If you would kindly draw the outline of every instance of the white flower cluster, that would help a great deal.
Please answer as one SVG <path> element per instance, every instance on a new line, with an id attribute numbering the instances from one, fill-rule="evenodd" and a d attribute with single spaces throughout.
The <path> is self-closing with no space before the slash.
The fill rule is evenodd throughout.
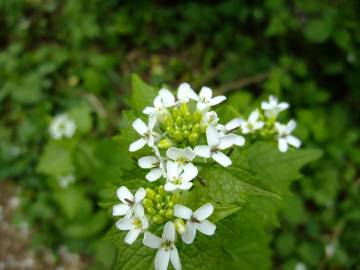
<path id="1" fill-rule="evenodd" d="M 51 124 L 50 123 L 49 132 L 50 134 L 53 139 L 58 140 L 65 138 L 70 138 L 75 134 L 76 130 L 76 125 L 74 121 L 66 114 L 61 114 L 56 116 L 55 116 Z"/>
<path id="2" fill-rule="evenodd" d="M 236 118 L 224 125 L 219 123 L 219 117 L 211 108 L 227 99 L 224 95 L 214 97 L 211 88 L 203 87 L 198 96 L 188 83 L 184 83 L 179 86 L 176 97 L 167 89 L 161 88 L 153 103 L 153 107 L 147 107 L 142 111 L 147 117 L 147 124 L 140 117 L 134 121 L 132 126 L 141 137 L 129 146 L 129 152 L 138 151 L 147 145 L 153 154 L 138 158 L 138 166 L 149 171 L 145 177 L 150 183 L 164 178 L 164 186 L 160 186 L 159 193 L 149 189 L 139 188 L 134 196 L 124 185 L 117 190 L 117 195 L 121 203 L 113 207 L 113 216 L 125 216 L 116 223 L 118 229 L 128 231 L 124 241 L 131 245 L 141 233 L 145 231 L 143 244 L 154 249 L 158 249 L 155 260 L 155 269 L 166 270 L 170 260 L 175 269 L 181 269 L 181 265 L 178 251 L 175 245 L 177 231 L 184 243 L 190 244 L 194 241 L 197 231 L 209 236 L 215 234 L 216 226 L 206 219 L 212 215 L 214 208 L 211 203 L 207 203 L 195 211 L 178 203 L 172 196 L 191 189 L 194 180 L 198 174 L 196 158 L 211 159 L 225 168 L 233 164 L 229 156 L 231 148 L 244 145 L 247 134 L 269 134 L 278 139 L 280 151 L 285 152 L 289 144 L 296 147 L 300 147 L 300 141 L 290 134 L 295 127 L 295 121 L 290 121 L 286 126 L 275 121 L 278 114 L 290 106 L 286 103 L 279 103 L 275 97 L 270 96 L 269 102 L 262 102 L 261 108 L 252 112 L 247 120 Z M 147 231 L 151 223 L 160 224 L 166 222 L 161 238 Z"/>

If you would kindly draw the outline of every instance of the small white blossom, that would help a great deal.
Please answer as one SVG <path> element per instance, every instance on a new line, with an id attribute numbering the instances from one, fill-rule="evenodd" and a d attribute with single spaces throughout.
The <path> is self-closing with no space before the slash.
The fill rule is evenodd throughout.
<path id="1" fill-rule="evenodd" d="M 335 244 L 331 242 L 332 243 L 328 243 L 325 247 L 325 252 L 326 256 L 330 258 L 334 256 L 332 255 L 334 255 L 336 250 L 336 246 Z"/>
<path id="2" fill-rule="evenodd" d="M 289 109 L 289 104 L 285 102 L 278 102 L 278 98 L 274 96 L 270 95 L 269 97 L 269 101 L 268 102 L 264 101 L 261 104 L 261 109 L 264 110 L 264 113 L 267 118 L 272 118 L 277 116 L 280 112 L 286 110 L 288 107 Z"/>
<path id="3" fill-rule="evenodd" d="M 183 190 L 188 190 L 192 187 L 193 183 L 191 181 L 196 177 L 198 173 L 198 169 L 191 163 L 189 163 L 183 166 L 183 168 L 179 167 L 175 162 L 169 161 L 167 163 L 167 181 L 164 187 L 165 190 L 169 192 L 174 191 L 178 189 Z"/>
<path id="4" fill-rule="evenodd" d="M 112 215 L 115 216 L 124 216 L 128 217 L 132 216 L 132 215 L 134 211 L 134 207 L 138 204 L 140 204 L 143 199 L 145 198 L 146 192 L 144 188 L 140 188 L 136 191 L 135 196 L 129 191 L 127 187 L 123 186 L 121 186 L 117 191 L 117 196 L 122 203 L 114 206 L 113 209 Z"/>
<path id="5" fill-rule="evenodd" d="M 218 123 L 217 128 L 221 137 L 228 135 L 229 135 L 233 136 L 235 141 L 234 144 L 238 146 L 243 146 L 245 143 L 245 139 L 243 136 L 232 133 L 234 131 L 241 126 L 242 121 L 241 120 L 236 118 L 232 120 L 225 125 L 219 124 Z"/>
<path id="6" fill-rule="evenodd" d="M 138 204 L 134 206 L 134 215 L 131 217 L 125 217 L 117 221 L 116 226 L 119 230 L 122 230 L 129 231 L 126 236 L 125 238 L 125 242 L 130 245 L 135 241 L 142 231 L 146 230 L 149 226 L 149 223 L 145 215 L 143 206 L 139 204 Z"/>
<path id="7" fill-rule="evenodd" d="M 198 97 L 197 108 L 198 110 L 203 111 L 208 109 L 212 106 L 219 104 L 224 101 L 227 99 L 225 98 L 227 97 L 223 96 L 212 97 L 213 94 L 211 89 L 208 87 L 202 87 Z"/>
<path id="8" fill-rule="evenodd" d="M 286 152 L 288 149 L 288 145 L 291 145 L 295 147 L 295 148 L 299 148 L 301 145 L 301 141 L 296 137 L 292 135 L 291 134 L 293 130 L 294 130 L 296 126 L 296 121 L 292 120 L 288 122 L 289 123 L 285 125 L 275 122 L 275 127 L 278 133 L 278 143 L 279 151 L 282 152 Z"/>
<path id="9" fill-rule="evenodd" d="M 72 174 L 68 174 L 70 175 L 59 176 L 58 180 L 59 182 L 60 187 L 65 188 L 66 188 L 71 184 L 75 182 L 75 176 Z"/>
<path id="10" fill-rule="evenodd" d="M 197 230 L 204 234 L 209 236 L 214 234 L 216 229 L 216 225 L 206 219 L 213 213 L 214 209 L 212 204 L 209 203 L 204 205 L 195 211 L 194 212 L 189 208 L 185 206 L 178 204 L 174 206 L 174 216 L 182 218 L 187 220 L 186 225 L 186 231 L 182 235 L 182 239 L 186 244 L 190 244 L 194 241 L 196 234 Z"/>
<path id="11" fill-rule="evenodd" d="M 198 96 L 188 83 L 183 83 L 179 86 L 178 90 L 177 97 L 180 103 L 185 103 L 189 102 L 190 99 L 194 100 L 198 100 Z"/>
<path id="12" fill-rule="evenodd" d="M 217 113 L 214 111 L 209 111 L 204 114 L 200 124 L 203 127 L 209 127 L 207 126 L 212 125 L 216 126 L 219 120 Z"/>
<path id="13" fill-rule="evenodd" d="M 213 126 L 209 126 L 206 131 L 206 136 L 208 145 L 195 146 L 194 151 L 198 156 L 206 158 L 211 158 L 221 165 L 228 168 L 232 163 L 231 159 L 223 153 L 221 151 L 226 149 L 234 145 L 235 141 L 234 137 L 230 135 L 220 136 L 218 130 Z"/>
<path id="14" fill-rule="evenodd" d="M 162 176 L 166 178 L 166 174 L 165 161 L 163 157 L 161 157 L 159 150 L 155 147 L 153 148 L 155 155 L 156 156 L 149 156 L 143 157 L 138 160 L 138 164 L 141 168 L 146 169 L 151 169 L 149 173 L 145 176 L 148 181 L 153 182 L 157 180 Z"/>
<path id="15" fill-rule="evenodd" d="M 258 121 L 260 114 L 258 110 L 254 110 L 250 115 L 247 121 L 241 121 L 241 125 L 242 133 L 245 134 L 252 133 L 259 129 L 260 129 L 266 124 L 262 121 Z"/>
<path id="16" fill-rule="evenodd" d="M 159 94 L 155 98 L 153 102 L 154 107 L 146 107 L 143 111 L 144 114 L 149 114 L 147 115 L 153 114 L 158 115 L 156 116 L 161 117 L 163 115 L 168 113 L 168 112 L 167 108 L 171 107 L 175 105 L 175 96 L 167 89 L 163 88 L 159 90 Z"/>
<path id="17" fill-rule="evenodd" d="M 74 121 L 66 114 L 60 114 L 55 117 L 52 122 L 49 128 L 49 130 L 50 134 L 53 139 L 59 140 L 63 138 L 71 138 L 75 133 L 76 129 L 76 125 Z"/>
<path id="18" fill-rule="evenodd" d="M 134 152 L 140 149 L 146 145 L 146 143 L 149 147 L 153 147 L 155 143 L 158 139 L 159 135 L 155 132 L 153 130 L 156 124 L 156 116 L 152 114 L 151 114 L 148 121 L 148 125 L 147 125 L 140 119 L 139 118 L 134 121 L 132 125 L 135 130 L 141 135 L 140 139 L 134 142 L 129 146 L 129 150 L 130 152 Z"/>
<path id="19" fill-rule="evenodd" d="M 181 270 L 182 268 L 180 260 L 178 251 L 175 245 L 175 241 L 176 233 L 174 224 L 170 221 L 165 224 L 163 233 L 161 238 L 149 232 L 145 232 L 144 236 L 143 243 L 146 246 L 154 249 L 158 249 L 154 262 L 156 270 L 167 270 L 168 266 L 170 260 L 175 270 Z"/>
<path id="20" fill-rule="evenodd" d="M 294 270 L 307 270 L 307 266 L 303 263 L 302 262 L 298 262 L 295 266 Z"/>
<path id="21" fill-rule="evenodd" d="M 176 163 L 181 169 L 187 164 L 192 162 L 192 161 L 196 156 L 196 155 L 192 149 L 190 148 L 192 147 L 187 147 L 183 149 L 175 148 L 176 147 L 171 147 L 167 150 L 166 154 L 168 158 Z"/>

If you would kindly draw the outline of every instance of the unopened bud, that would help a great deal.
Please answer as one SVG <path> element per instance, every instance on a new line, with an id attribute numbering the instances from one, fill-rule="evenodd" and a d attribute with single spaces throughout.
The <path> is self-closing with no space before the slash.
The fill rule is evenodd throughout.
<path id="1" fill-rule="evenodd" d="M 163 223 L 164 221 L 163 217 L 162 217 L 158 214 L 156 214 L 152 219 L 154 223 L 159 224 Z"/>
<path id="2" fill-rule="evenodd" d="M 196 133 L 191 133 L 188 138 L 190 143 L 194 145 L 197 143 L 199 135 Z"/>
<path id="3" fill-rule="evenodd" d="M 165 216 L 167 219 L 171 219 L 173 216 L 173 210 L 171 209 L 167 209 L 165 215 Z"/>
<path id="4" fill-rule="evenodd" d="M 200 111 L 196 111 L 193 115 L 193 118 L 194 122 L 200 123 L 199 122 L 201 121 L 202 117 L 202 113 Z"/>
<path id="5" fill-rule="evenodd" d="M 146 197 L 152 200 L 154 200 L 156 195 L 156 192 L 153 190 L 149 188 L 147 188 L 146 191 Z"/>
<path id="6" fill-rule="evenodd" d="M 179 218 L 177 218 L 174 222 L 174 223 L 176 230 L 179 234 L 183 234 L 186 230 L 186 228 L 185 224 L 183 220 Z"/>
<path id="7" fill-rule="evenodd" d="M 158 147 L 161 149 L 166 149 L 170 148 L 173 144 L 171 140 L 167 138 L 162 140 L 158 143 Z"/>

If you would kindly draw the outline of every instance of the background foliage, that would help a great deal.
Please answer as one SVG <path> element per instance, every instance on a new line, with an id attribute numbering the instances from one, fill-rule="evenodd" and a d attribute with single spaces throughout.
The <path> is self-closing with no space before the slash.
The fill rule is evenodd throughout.
<path id="1" fill-rule="evenodd" d="M 322 159 L 306 168 L 303 179 L 292 186 L 295 195 L 289 195 L 281 215 L 280 224 L 271 243 L 274 268 L 293 269 L 300 261 L 312 269 L 356 269 L 359 264 L 358 248 L 360 244 L 359 171 L 360 161 L 358 115 L 360 96 L 359 26 L 358 13 L 360 6 L 358 1 L 340 1 L 267 0 L 263 2 L 226 0 L 216 4 L 205 1 L 180 1 L 169 4 L 165 1 L 114 1 L 1 0 L 0 5 L 0 181 L 11 181 L 22 188 L 22 206 L 15 218 L 15 222 L 26 220 L 35 231 L 34 245 L 45 244 L 54 248 L 63 243 L 94 257 L 93 269 L 111 268 L 116 253 L 110 243 L 99 240 L 112 223 L 107 214 L 98 204 L 107 194 L 107 181 L 120 177 L 130 164 L 123 161 L 124 147 L 110 138 L 128 123 L 124 120 L 120 121 L 120 113 L 126 106 L 130 91 L 130 74 L 137 73 L 150 84 L 176 86 L 178 82 L 188 81 L 195 87 L 209 85 L 219 93 L 226 93 L 231 96 L 227 109 L 234 107 L 246 115 L 263 98 L 274 93 L 293 105 L 289 116 L 298 120 L 297 135 L 303 140 L 305 147 L 316 147 L 325 150 Z M 75 120 L 80 130 L 75 137 L 64 142 L 51 141 L 46 130 L 54 114 L 68 112 Z M 66 189 L 59 187 L 59 177 L 74 173 L 76 181 Z M 142 101 L 147 104 L 149 100 L 145 97 Z"/>

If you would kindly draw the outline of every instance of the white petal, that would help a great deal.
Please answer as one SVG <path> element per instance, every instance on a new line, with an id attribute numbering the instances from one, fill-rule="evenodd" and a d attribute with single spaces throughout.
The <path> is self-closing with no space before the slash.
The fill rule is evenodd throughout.
<path id="1" fill-rule="evenodd" d="M 286 141 L 287 139 L 287 143 L 297 148 L 299 148 L 301 146 L 301 142 L 297 137 L 290 135 L 288 137 L 287 135 Z"/>
<path id="2" fill-rule="evenodd" d="M 179 100 L 183 102 L 187 102 L 189 99 L 189 98 L 194 100 L 198 100 L 198 97 L 194 91 L 193 91 L 188 83 L 183 83 L 179 86 L 177 96 Z"/>
<path id="3" fill-rule="evenodd" d="M 182 238 L 183 242 L 187 244 L 191 244 L 194 240 L 196 235 L 196 230 L 195 226 L 192 222 L 188 221 L 186 224 L 186 231 L 182 234 Z"/>
<path id="4" fill-rule="evenodd" d="M 231 131 L 239 127 L 240 127 L 241 124 L 243 120 L 239 119 L 240 118 L 236 118 L 232 120 L 225 125 L 226 132 L 227 131 Z"/>
<path id="5" fill-rule="evenodd" d="M 148 128 L 146 124 L 139 118 L 137 119 L 133 122 L 132 126 L 140 135 L 144 135 L 148 130 Z"/>
<path id="6" fill-rule="evenodd" d="M 146 192 L 144 188 L 140 188 L 136 191 L 135 196 L 135 203 L 139 203 L 140 202 L 145 198 L 146 194 Z"/>
<path id="7" fill-rule="evenodd" d="M 123 186 L 121 186 L 117 191 L 117 196 L 119 199 L 121 201 L 126 204 L 129 204 L 129 201 L 134 202 L 134 197 L 132 193 L 131 193 L 127 187 Z"/>
<path id="8" fill-rule="evenodd" d="M 143 242 L 144 245 L 151 248 L 156 249 L 160 248 L 162 240 L 161 239 L 161 238 L 149 232 L 145 232 Z"/>
<path id="9" fill-rule="evenodd" d="M 170 251 L 170 260 L 175 270 L 181 270 L 182 268 L 180 260 L 178 251 L 176 247 L 173 247 Z"/>
<path id="10" fill-rule="evenodd" d="M 139 217 L 141 221 L 142 225 L 142 229 L 144 230 L 148 229 L 149 225 L 149 222 L 146 216 L 141 216 L 143 217 Z"/>
<path id="11" fill-rule="evenodd" d="M 204 111 L 209 108 L 209 105 L 208 104 L 201 101 L 200 100 L 197 104 L 197 109 L 200 111 Z"/>
<path id="12" fill-rule="evenodd" d="M 134 207 L 134 214 L 136 217 L 140 217 L 144 216 L 144 209 L 142 205 L 138 204 L 137 203 Z"/>
<path id="13" fill-rule="evenodd" d="M 165 191 L 170 192 L 174 191 L 180 188 L 179 187 L 179 186 L 174 184 L 170 182 L 167 182 L 164 186 Z"/>
<path id="14" fill-rule="evenodd" d="M 259 111 L 257 110 L 256 110 L 252 112 L 249 117 L 248 122 L 252 123 L 256 122 L 257 118 L 258 120 L 259 115 Z"/>
<path id="15" fill-rule="evenodd" d="M 266 124 L 264 122 L 260 121 L 253 123 L 253 129 L 255 130 L 260 129 Z"/>
<path id="16" fill-rule="evenodd" d="M 213 106 L 217 105 L 221 103 L 226 100 L 226 97 L 224 96 L 219 96 L 212 98 L 210 101 L 210 105 Z"/>
<path id="17" fill-rule="evenodd" d="M 183 152 L 183 153 L 187 160 L 192 161 L 196 156 L 196 155 L 192 149 L 190 148 L 192 147 L 186 147 Z"/>
<path id="18" fill-rule="evenodd" d="M 279 138 L 278 143 L 279 151 L 282 152 L 286 152 L 288 150 L 288 146 L 287 142 L 285 138 Z"/>
<path id="19" fill-rule="evenodd" d="M 190 219 L 193 213 L 193 211 L 189 208 L 185 206 L 178 204 L 177 203 L 174 207 L 174 216 L 182 218 L 187 220 Z"/>
<path id="20" fill-rule="evenodd" d="M 155 108 L 154 112 L 156 112 L 156 109 L 162 108 L 163 106 L 162 98 L 158 95 L 159 96 L 156 96 L 153 102 Z"/>
<path id="21" fill-rule="evenodd" d="M 234 145 L 236 141 L 235 142 L 235 137 L 232 135 L 226 135 L 222 137 L 221 136 L 219 143 L 217 147 L 218 149 L 223 150 L 228 148 Z"/>
<path id="22" fill-rule="evenodd" d="M 129 150 L 130 152 L 134 152 L 142 148 L 147 142 L 147 141 L 142 138 L 140 138 L 140 139 L 136 141 L 131 144 L 130 143 Z"/>
<path id="23" fill-rule="evenodd" d="M 148 130 L 152 131 L 155 126 L 157 119 L 156 120 L 156 116 L 155 114 L 151 114 L 149 115 L 148 124 Z"/>
<path id="24" fill-rule="evenodd" d="M 218 163 L 224 167 L 227 167 L 231 165 L 232 163 L 231 159 L 223 153 L 219 151 L 215 151 L 217 152 L 213 152 L 211 157 Z"/>
<path id="25" fill-rule="evenodd" d="M 193 183 L 191 182 L 183 182 L 179 187 L 179 189 L 184 190 L 189 190 L 193 185 Z"/>
<path id="26" fill-rule="evenodd" d="M 212 90 L 208 87 L 202 87 L 200 92 L 199 95 L 200 99 L 210 100 L 212 96 Z"/>
<path id="27" fill-rule="evenodd" d="M 207 220 L 205 220 L 196 225 L 197 230 L 198 230 L 202 233 L 209 236 L 214 234 L 216 229 L 216 225 Z"/>
<path id="28" fill-rule="evenodd" d="M 283 111 L 283 110 L 287 110 L 285 109 L 289 108 L 290 105 L 288 103 L 284 102 L 278 104 L 278 108 Z"/>
<path id="29" fill-rule="evenodd" d="M 293 120 L 291 120 L 291 122 L 290 120 L 286 126 L 286 129 L 285 130 L 287 134 L 290 134 L 296 127 L 296 122 Z"/>
<path id="30" fill-rule="evenodd" d="M 133 244 L 139 235 L 141 231 L 140 229 L 136 229 L 134 230 L 130 230 L 127 234 L 124 240 L 125 242 L 126 243 L 130 245 Z"/>
<path id="31" fill-rule="evenodd" d="M 156 112 L 155 108 L 151 107 L 145 107 L 145 109 L 143 111 L 144 114 L 151 114 Z"/>
<path id="32" fill-rule="evenodd" d="M 155 269 L 158 270 L 167 270 L 169 262 L 170 256 L 170 252 L 165 250 L 166 249 L 160 248 L 157 252 L 155 259 Z"/>
<path id="33" fill-rule="evenodd" d="M 196 177 L 198 173 L 198 169 L 191 163 L 189 163 L 184 166 L 182 175 L 181 175 L 183 180 L 186 181 L 190 181 Z"/>
<path id="34" fill-rule="evenodd" d="M 209 146 L 213 147 L 218 145 L 219 143 L 219 135 L 217 130 L 215 126 L 210 125 L 207 129 L 206 131 L 206 135 L 207 141 Z"/>
<path id="35" fill-rule="evenodd" d="M 176 232 L 175 229 L 175 225 L 170 221 L 168 221 L 165 225 L 162 236 L 163 241 L 164 240 L 169 240 L 173 242 L 175 241 Z"/>
<path id="36" fill-rule="evenodd" d="M 130 206 L 126 204 L 118 204 L 114 206 L 113 207 L 112 215 L 115 216 L 122 216 L 126 214 L 127 214 L 130 209 Z"/>
<path id="37" fill-rule="evenodd" d="M 284 129 L 285 131 L 286 126 L 282 125 L 281 123 L 275 122 L 275 127 L 279 134 L 280 135 L 284 134 Z"/>
<path id="38" fill-rule="evenodd" d="M 205 158 L 210 158 L 211 154 L 211 150 L 210 146 L 204 145 L 200 146 L 196 146 L 194 149 L 195 154 L 198 156 Z"/>
<path id="39" fill-rule="evenodd" d="M 132 220 L 131 218 L 124 218 L 120 219 L 120 220 L 116 222 L 116 227 L 120 230 L 129 230 L 133 229 L 133 225 Z"/>
<path id="40" fill-rule="evenodd" d="M 163 174 L 163 170 L 160 168 L 154 168 L 156 169 L 152 169 L 148 174 L 147 173 L 145 177 L 148 181 L 153 182 L 159 179 Z"/>
<path id="41" fill-rule="evenodd" d="M 181 149 L 175 148 L 176 147 L 171 147 L 167 150 L 166 155 L 166 156 L 172 160 L 176 160 L 182 156 L 182 152 Z"/>
<path id="42" fill-rule="evenodd" d="M 143 157 L 138 160 L 138 164 L 141 168 L 146 169 L 152 168 L 156 167 L 159 162 L 159 159 L 157 157 L 153 156 L 145 156 L 147 157 Z"/>
<path id="43" fill-rule="evenodd" d="M 211 216 L 214 210 L 214 208 L 212 204 L 210 203 L 208 203 L 204 205 L 196 210 L 193 215 L 197 220 L 202 221 L 206 219 L 210 216 Z"/>
<path id="44" fill-rule="evenodd" d="M 174 178 L 174 177 L 178 177 L 180 174 L 181 170 L 178 165 L 175 162 L 169 161 L 167 163 L 167 173 L 168 177 L 170 180 Z"/>
<path id="45" fill-rule="evenodd" d="M 159 90 L 159 96 L 160 96 L 162 100 L 164 105 L 167 107 L 171 106 L 175 103 L 175 99 L 174 95 L 167 89 L 163 88 Z"/>
<path id="46" fill-rule="evenodd" d="M 268 103 L 266 101 L 262 101 L 261 104 L 261 109 L 266 110 L 268 110 L 272 109 L 272 106 Z"/>

